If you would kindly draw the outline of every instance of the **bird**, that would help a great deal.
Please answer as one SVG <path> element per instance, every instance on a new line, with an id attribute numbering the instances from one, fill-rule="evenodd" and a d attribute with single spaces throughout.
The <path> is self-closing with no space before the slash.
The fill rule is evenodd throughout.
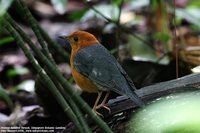
<path id="1" fill-rule="evenodd" d="M 100 115 L 96 110 L 102 107 L 106 109 L 110 112 L 110 109 L 106 105 L 106 101 L 111 91 L 113 91 L 119 94 L 128 96 L 132 101 L 140 107 L 144 107 L 144 103 L 135 92 L 136 88 L 130 78 L 112 54 L 101 44 L 99 42 L 94 35 L 88 32 L 84 31 L 76 31 L 67 36 L 63 35 L 59 37 L 67 41 L 68 41 L 72 49 L 70 59 L 70 63 L 72 71 L 72 75 L 75 81 L 82 90 L 91 93 L 99 93 L 93 107 L 93 111 Z M 103 92 L 107 92 L 105 96 L 100 104 L 98 104 Z"/>

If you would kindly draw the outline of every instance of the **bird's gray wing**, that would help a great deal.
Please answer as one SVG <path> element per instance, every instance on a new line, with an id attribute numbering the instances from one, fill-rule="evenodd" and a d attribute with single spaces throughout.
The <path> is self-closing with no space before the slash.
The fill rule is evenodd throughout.
<path id="1" fill-rule="evenodd" d="M 99 89 L 103 88 L 101 89 L 113 90 L 111 89 L 115 87 L 115 85 L 112 80 L 113 77 L 116 73 L 117 69 L 113 69 L 113 65 L 115 67 L 110 58 L 107 58 L 109 55 L 104 47 L 103 48 L 100 44 L 96 44 L 91 46 L 90 46 L 83 49 L 79 50 L 75 57 L 74 64 L 77 71 L 85 76 L 95 83 L 99 88 Z"/>
<path id="2" fill-rule="evenodd" d="M 118 93 L 127 95 L 129 97 L 138 104 L 142 104 L 140 98 L 136 95 L 134 91 L 135 87 L 131 80 L 123 69 L 116 60 L 110 53 L 107 49 L 100 44 L 96 44 L 89 46 L 82 49 L 78 51 L 75 57 L 74 63 L 77 71 L 85 76 L 89 79 L 95 84 L 97 85 L 100 90 L 114 91 Z"/>

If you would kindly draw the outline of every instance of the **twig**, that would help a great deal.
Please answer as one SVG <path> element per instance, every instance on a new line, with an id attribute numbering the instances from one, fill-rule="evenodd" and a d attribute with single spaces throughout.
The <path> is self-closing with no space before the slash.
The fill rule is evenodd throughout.
<path id="1" fill-rule="evenodd" d="M 140 37 L 133 32 L 133 31 L 126 27 L 122 25 L 118 25 L 117 22 L 118 21 L 115 21 L 109 18 L 104 15 L 99 11 L 95 8 L 93 7 L 95 6 L 89 6 L 89 8 L 90 8 L 105 19 L 107 22 L 113 23 L 119 26 L 118 27 L 118 28 L 125 32 L 126 32 L 131 35 L 138 39 L 139 40 L 146 44 L 151 48 L 154 50 L 156 50 L 153 46 L 152 44 L 145 40 Z"/>
<path id="2" fill-rule="evenodd" d="M 120 20 L 122 9 L 124 2 L 124 0 L 121 0 L 120 7 L 119 5 L 119 10 L 117 22 L 118 26 L 120 24 Z"/>
<path id="3" fill-rule="evenodd" d="M 115 23 L 117 22 L 109 18 L 104 15 L 99 11 L 95 8 L 93 7 L 95 6 L 89 6 L 91 9 L 101 16 L 107 21 L 110 22 Z"/>
<path id="4" fill-rule="evenodd" d="M 119 6 L 119 10 L 118 17 L 116 22 L 117 28 L 116 35 L 115 39 L 116 39 L 117 46 L 119 46 L 120 42 L 119 44 L 120 38 L 119 40 L 120 36 L 120 26 L 121 28 L 120 24 L 121 26 L 120 21 L 122 11 L 122 7 L 123 7 L 124 0 L 121 0 L 121 2 Z"/>
<path id="5" fill-rule="evenodd" d="M 180 77 L 179 76 L 179 55 L 178 57 L 179 51 L 179 47 L 177 43 L 177 42 L 176 38 L 177 40 L 176 29 L 177 31 L 176 26 L 176 10 L 175 12 L 176 6 L 176 0 L 173 0 L 174 10 L 174 20 L 173 18 L 174 22 L 174 37 L 175 37 L 174 41 L 175 47 L 176 61 L 176 78 Z"/>

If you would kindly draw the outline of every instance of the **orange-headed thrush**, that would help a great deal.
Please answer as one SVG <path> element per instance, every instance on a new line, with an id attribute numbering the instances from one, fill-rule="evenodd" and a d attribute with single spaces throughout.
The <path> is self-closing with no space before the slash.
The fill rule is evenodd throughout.
<path id="1" fill-rule="evenodd" d="M 107 99 L 110 91 L 113 91 L 123 95 L 125 95 L 132 99 L 137 105 L 141 107 L 145 105 L 144 104 L 134 91 L 136 90 L 135 86 L 130 78 L 114 57 L 104 46 L 100 44 L 96 38 L 91 34 L 87 32 L 83 31 L 76 31 L 78 32 L 74 32 L 68 36 L 61 36 L 61 37 L 69 42 L 72 48 L 71 56 L 70 61 L 72 70 L 72 74 L 76 83 L 78 84 L 83 91 L 86 91 L 91 93 L 96 92 L 98 92 L 98 96 L 94 106 L 93 110 L 99 109 L 97 108 L 103 107 L 109 110 L 109 108 L 105 106 L 106 99 Z M 103 102 L 97 106 L 98 103 L 103 91 L 104 91 L 108 92 L 103 100 Z"/>

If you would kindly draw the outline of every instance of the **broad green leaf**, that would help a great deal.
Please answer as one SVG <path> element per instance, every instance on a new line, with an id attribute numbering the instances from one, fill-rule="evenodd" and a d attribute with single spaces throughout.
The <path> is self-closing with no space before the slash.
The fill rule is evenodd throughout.
<path id="1" fill-rule="evenodd" d="M 55 10 L 60 14 L 64 14 L 66 10 L 67 2 L 69 1 L 65 0 L 51 0 L 51 2 Z"/>
<path id="2" fill-rule="evenodd" d="M 162 32 L 156 32 L 158 33 L 154 33 L 153 38 L 153 39 L 164 42 L 168 42 L 171 38 L 170 35 L 167 34 Z"/>
<path id="3" fill-rule="evenodd" d="M 130 123 L 130 133 L 200 133 L 200 112 L 199 114 L 200 106 L 200 92 L 197 88 L 196 91 L 178 93 L 159 98 L 156 100 L 147 105 L 144 109 L 139 110 L 133 117 Z M 188 88 L 188 90 L 190 89 L 192 88 Z"/>

